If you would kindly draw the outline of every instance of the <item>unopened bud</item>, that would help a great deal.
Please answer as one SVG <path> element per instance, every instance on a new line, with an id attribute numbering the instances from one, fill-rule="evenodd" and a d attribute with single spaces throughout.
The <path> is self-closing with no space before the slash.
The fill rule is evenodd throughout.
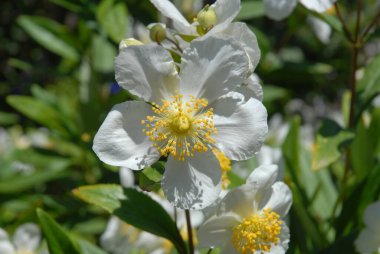
<path id="1" fill-rule="evenodd" d="M 154 24 L 150 29 L 150 36 L 151 40 L 155 41 L 155 42 L 159 43 L 166 39 L 166 28 L 161 24 Z"/>
<path id="2" fill-rule="evenodd" d="M 128 39 L 123 39 L 119 44 L 119 50 L 120 50 L 129 46 L 133 46 L 137 45 L 136 46 L 142 45 L 144 44 L 140 41 L 133 38 L 126 38 Z"/>
<path id="3" fill-rule="evenodd" d="M 199 24 L 203 29 L 208 30 L 215 26 L 217 22 L 217 16 L 215 11 L 214 8 L 207 5 L 198 13 L 197 20 Z"/>

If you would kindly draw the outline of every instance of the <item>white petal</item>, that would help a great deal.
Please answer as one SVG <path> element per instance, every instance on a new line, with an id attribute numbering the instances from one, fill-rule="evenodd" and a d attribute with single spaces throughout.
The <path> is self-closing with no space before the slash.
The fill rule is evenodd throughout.
<path id="1" fill-rule="evenodd" d="M 263 100 L 263 91 L 259 77 L 254 73 L 253 74 L 249 76 L 249 78 L 236 90 L 239 92 L 248 95 L 249 99 L 251 97 L 261 101 Z"/>
<path id="2" fill-rule="evenodd" d="M 15 250 L 12 244 L 7 240 L 0 240 L 0 253 L 3 254 L 15 254 Z"/>
<path id="3" fill-rule="evenodd" d="M 264 0 L 264 4 L 265 14 L 270 18 L 276 20 L 281 20 L 285 18 L 290 15 L 296 6 L 297 4 L 297 0 Z M 307 0 L 305 1 L 309 1 L 311 0 Z"/>
<path id="4" fill-rule="evenodd" d="M 181 93 L 188 95 L 192 95 L 198 98 L 205 98 L 211 103 L 216 99 L 244 82 L 249 70 L 249 60 L 245 51 L 240 44 L 227 38 L 224 39 L 210 36 L 205 40 L 196 40 L 191 43 L 189 48 L 183 54 L 181 66 L 181 83 L 180 87 Z"/>
<path id="5" fill-rule="evenodd" d="M 217 17 L 217 22 L 218 24 L 225 23 L 230 23 L 237 16 L 239 12 L 241 7 L 240 4 L 240 0 L 217 0 L 212 6 L 214 7 Z"/>
<path id="6" fill-rule="evenodd" d="M 7 240 L 8 239 L 8 235 L 6 231 L 1 228 L 0 229 L 0 240 Z"/>
<path id="7" fill-rule="evenodd" d="M 214 216 L 201 225 L 197 233 L 197 236 L 199 240 L 199 247 L 220 247 L 225 246 L 226 242 L 231 241 L 232 233 L 231 229 L 240 223 L 239 218 L 231 214 L 225 214 L 221 216 Z"/>
<path id="8" fill-rule="evenodd" d="M 233 245 L 231 239 L 230 242 L 229 240 L 219 254 L 240 254 Z"/>
<path id="9" fill-rule="evenodd" d="M 32 223 L 26 223 L 17 228 L 17 229 L 14 234 L 13 238 L 13 242 L 17 250 L 30 251 L 32 252 L 37 249 L 40 243 L 41 239 L 41 232 L 39 228 L 36 224 Z"/>
<path id="10" fill-rule="evenodd" d="M 269 189 L 275 182 L 278 176 L 278 166 L 276 165 L 262 165 L 258 167 L 250 174 L 250 175 L 247 180 L 247 183 L 253 183 L 257 185 L 259 190 Z"/>
<path id="11" fill-rule="evenodd" d="M 276 245 L 274 245 L 272 244 L 270 253 L 273 254 L 285 254 L 288 248 L 290 237 L 289 229 L 285 223 L 285 221 L 282 221 L 282 223 L 280 235 L 280 242 Z"/>
<path id="12" fill-rule="evenodd" d="M 156 45 L 144 45 L 142 46 L 130 46 L 121 50 L 115 61 L 115 78 L 119 85 L 133 94 L 138 96 L 147 101 L 156 102 L 161 102 L 161 98 L 169 98 L 178 88 L 178 77 L 175 65 L 171 56 L 163 47 Z"/>
<path id="13" fill-rule="evenodd" d="M 93 150 L 102 161 L 110 165 L 127 167 L 134 170 L 142 169 L 152 164 L 158 160 L 160 155 L 156 148 L 154 148 L 152 143 L 146 135 L 142 131 L 143 126 L 140 122 L 148 115 L 152 115 L 154 114 L 149 105 L 143 102 L 132 101 L 134 102 L 127 102 L 116 105 L 107 116 L 97 133 L 94 140 Z"/>
<path id="14" fill-rule="evenodd" d="M 292 204 L 292 193 L 288 186 L 285 183 L 281 182 L 277 182 L 272 186 L 271 195 L 271 196 L 268 201 L 264 208 L 265 209 L 269 208 L 279 214 L 282 219 L 288 212 Z"/>
<path id="15" fill-rule="evenodd" d="M 101 235 L 100 240 L 100 246 L 108 252 L 114 254 L 120 254 L 129 253 L 133 246 L 132 239 L 139 234 L 139 230 L 136 229 L 129 225 L 130 224 L 125 223 L 116 217 L 112 216 L 108 222 L 105 232 Z"/>
<path id="16" fill-rule="evenodd" d="M 135 179 L 133 171 L 130 169 L 125 167 L 121 167 L 119 170 L 119 174 L 120 180 L 121 185 L 126 188 L 135 186 L 134 185 Z"/>
<path id="17" fill-rule="evenodd" d="M 375 202 L 367 207 L 365 211 L 364 217 L 364 221 L 367 226 L 375 230 L 380 233 L 380 202 Z"/>
<path id="18" fill-rule="evenodd" d="M 379 232 L 374 231 L 368 228 L 366 228 L 360 232 L 359 237 L 355 240 L 355 244 L 356 248 L 360 253 L 365 254 L 369 253 L 368 254 L 376 252 L 379 249 L 380 245 Z"/>
<path id="19" fill-rule="evenodd" d="M 178 10 L 169 0 L 150 0 L 153 5 L 165 16 L 173 21 L 174 28 L 180 32 L 185 34 L 189 34 L 192 29 L 190 24 L 189 23 Z"/>
<path id="20" fill-rule="evenodd" d="M 225 26 L 216 27 L 209 32 L 209 34 L 219 34 L 225 37 L 227 36 L 238 41 L 243 47 L 246 51 L 249 57 L 252 64 L 252 71 L 255 69 L 260 60 L 261 55 L 256 36 L 249 28 L 245 23 L 238 22 L 234 22 Z"/>
<path id="21" fill-rule="evenodd" d="M 337 0 L 300 0 L 300 1 L 305 7 L 309 9 L 320 13 L 324 12 L 330 8 L 336 1 Z"/>
<path id="22" fill-rule="evenodd" d="M 332 29 L 329 24 L 328 24 L 320 19 L 316 18 L 312 16 L 308 16 L 307 20 L 310 24 L 316 36 L 322 43 L 327 44 L 330 42 L 331 32 L 332 34 Z"/>
<path id="23" fill-rule="evenodd" d="M 256 185 L 251 183 L 246 184 L 242 185 L 237 188 L 231 190 L 221 201 L 217 209 L 217 215 L 232 213 L 236 214 L 243 218 L 249 217 L 254 211 L 253 203 L 254 203 L 257 194 L 257 190 L 258 190 Z"/>
<path id="24" fill-rule="evenodd" d="M 261 102 L 253 98 L 252 98 L 245 102 L 241 94 L 237 93 L 230 93 L 229 96 L 225 96 L 220 98 L 210 106 L 214 108 L 214 124 L 218 132 L 215 136 L 216 142 L 216 146 L 229 158 L 233 160 L 245 160 L 253 156 L 257 152 L 258 152 L 265 139 L 265 137 L 268 131 L 267 120 L 267 111 Z"/>
<path id="25" fill-rule="evenodd" d="M 221 191 L 221 169 L 218 161 L 211 151 L 203 153 L 195 153 L 194 157 L 181 161 L 174 159 L 171 155 L 168 159 L 162 183 L 163 190 L 168 200 L 175 206 L 182 209 L 194 209 L 198 210 L 206 207 L 215 201 Z"/>

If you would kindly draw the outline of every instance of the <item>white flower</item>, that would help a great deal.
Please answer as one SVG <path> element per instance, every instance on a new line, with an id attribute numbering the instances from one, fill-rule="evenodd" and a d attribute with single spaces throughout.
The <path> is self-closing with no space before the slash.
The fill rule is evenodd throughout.
<path id="1" fill-rule="evenodd" d="M 210 37 L 206 40 L 192 42 L 183 55 L 179 75 L 169 52 L 157 45 L 130 46 L 122 50 L 116 60 L 116 79 L 121 86 L 151 104 L 141 101 L 130 101 L 116 105 L 108 115 L 95 137 L 93 149 L 100 159 L 106 163 L 116 166 L 123 166 L 135 170 L 140 170 L 154 163 L 162 156 L 168 156 L 162 184 L 165 194 L 170 202 L 181 209 L 201 209 L 211 204 L 218 196 L 221 190 L 221 171 L 219 162 L 210 148 L 217 148 L 232 160 L 243 160 L 252 157 L 260 148 L 267 132 L 267 112 L 261 102 L 254 98 L 247 98 L 242 94 L 234 91 L 246 78 L 249 67 L 248 58 L 244 50 L 238 43 L 225 39 Z"/>
<path id="2" fill-rule="evenodd" d="M 308 16 L 307 20 L 311 26 L 312 29 L 317 37 L 323 44 L 327 44 L 330 42 L 332 30 L 331 26 L 324 21 L 320 19 L 316 18 L 312 16 Z"/>
<path id="3" fill-rule="evenodd" d="M 37 248 L 39 247 L 41 239 L 41 234 L 40 230 L 36 224 L 30 223 L 26 223 L 17 228 L 15 232 L 13 237 L 13 241 L 10 240 L 6 232 L 0 228 L 0 254 L 37 254 Z"/>
<path id="4" fill-rule="evenodd" d="M 356 248 L 360 253 L 365 254 L 380 253 L 380 202 L 375 202 L 367 207 L 365 211 L 364 218 L 364 222 L 366 227 L 361 231 L 358 238 L 356 239 L 355 244 Z"/>
<path id="5" fill-rule="evenodd" d="M 292 203 L 292 195 L 288 186 L 282 182 L 276 182 L 278 170 L 276 165 L 263 165 L 254 170 L 248 179 L 246 184 L 230 191 L 222 200 L 216 209 L 216 214 L 207 220 L 199 229 L 198 234 L 200 241 L 200 245 L 204 247 L 221 247 L 221 254 L 250 253 L 285 253 L 288 247 L 289 237 L 289 231 L 283 219 L 288 212 Z"/>
<path id="6" fill-rule="evenodd" d="M 150 0 L 162 14 L 172 20 L 174 27 L 180 34 L 202 36 L 198 39 L 205 39 L 211 36 L 218 36 L 235 40 L 241 44 L 248 54 L 250 61 L 250 75 L 256 67 L 260 59 L 260 52 L 255 34 L 249 29 L 245 23 L 237 22 L 231 23 L 238 14 L 240 10 L 240 0 L 218 0 L 210 6 L 206 6 L 198 15 L 198 20 L 190 24 L 169 0 Z M 206 27 L 201 27 L 199 19 L 201 14 L 205 12 L 206 8 L 209 15 L 205 17 L 210 19 L 214 22 L 204 22 L 211 24 Z"/>
<path id="7" fill-rule="evenodd" d="M 264 7 L 266 15 L 270 18 L 276 20 L 281 20 L 289 16 L 293 11 L 297 4 L 297 0 L 264 0 Z M 337 0 L 298 0 L 308 9 L 320 13 L 324 12 L 330 8 Z"/>

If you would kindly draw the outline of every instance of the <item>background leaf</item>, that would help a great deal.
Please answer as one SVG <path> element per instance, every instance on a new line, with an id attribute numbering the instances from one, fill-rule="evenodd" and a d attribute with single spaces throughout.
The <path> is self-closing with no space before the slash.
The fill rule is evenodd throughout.
<path id="1" fill-rule="evenodd" d="M 50 217 L 47 213 L 40 209 L 37 209 L 37 215 L 41 225 L 43 233 L 48 244 L 49 252 L 52 254 L 83 254 L 79 249 L 78 245 L 73 241 L 65 230 Z"/>

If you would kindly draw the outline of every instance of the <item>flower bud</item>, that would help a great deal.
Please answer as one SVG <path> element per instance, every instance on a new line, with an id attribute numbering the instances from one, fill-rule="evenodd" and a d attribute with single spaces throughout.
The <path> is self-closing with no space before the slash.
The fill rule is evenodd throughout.
<path id="1" fill-rule="evenodd" d="M 123 39 L 119 44 L 119 50 L 120 50 L 129 46 L 133 46 L 135 45 L 137 46 L 142 45 L 144 44 L 140 41 L 133 38 L 126 38 L 128 39 Z"/>
<path id="2" fill-rule="evenodd" d="M 203 29 L 208 30 L 215 26 L 217 22 L 217 16 L 215 11 L 214 8 L 207 5 L 198 13 L 197 20 L 199 24 Z"/>
<path id="3" fill-rule="evenodd" d="M 155 41 L 155 42 L 159 43 L 166 39 L 166 28 L 161 24 L 154 24 L 150 29 L 150 36 L 151 40 Z"/>

